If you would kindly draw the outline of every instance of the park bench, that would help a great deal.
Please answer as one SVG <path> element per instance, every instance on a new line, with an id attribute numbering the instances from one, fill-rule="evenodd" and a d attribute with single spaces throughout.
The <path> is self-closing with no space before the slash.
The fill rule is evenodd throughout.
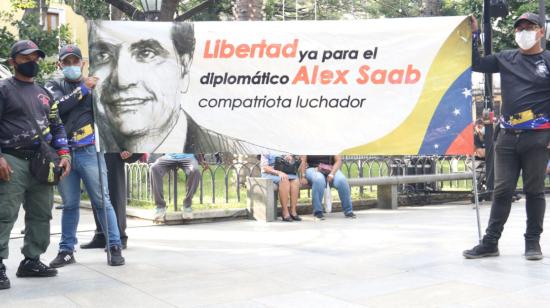
<path id="1" fill-rule="evenodd" d="M 352 178 L 348 180 L 350 186 L 377 186 L 377 207 L 381 209 L 397 209 L 398 205 L 398 186 L 403 184 L 420 183 L 428 183 L 441 181 L 464 180 L 472 179 L 474 173 L 470 172 L 458 172 L 456 173 L 417 175 L 383 176 L 363 178 Z M 247 207 L 251 218 L 262 221 L 270 222 L 277 220 L 277 187 L 271 179 L 256 177 L 248 177 L 246 182 L 247 188 Z M 301 187 L 301 189 L 307 189 L 310 187 Z"/>

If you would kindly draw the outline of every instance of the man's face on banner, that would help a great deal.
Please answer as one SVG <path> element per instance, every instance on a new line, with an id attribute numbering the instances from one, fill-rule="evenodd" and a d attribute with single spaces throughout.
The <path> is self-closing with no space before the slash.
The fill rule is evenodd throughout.
<path id="1" fill-rule="evenodd" d="M 108 123 L 117 139 L 132 138 L 148 135 L 158 135 L 161 139 L 167 135 L 179 116 L 182 93 L 186 86 L 184 79 L 188 60 L 184 60 L 178 55 L 172 42 L 170 26 L 166 26 L 165 31 L 161 31 L 157 28 L 144 25 L 137 29 L 103 28 L 99 22 L 94 30 L 90 56 L 93 67 L 92 75 L 99 78 L 97 89 L 98 98 Z"/>

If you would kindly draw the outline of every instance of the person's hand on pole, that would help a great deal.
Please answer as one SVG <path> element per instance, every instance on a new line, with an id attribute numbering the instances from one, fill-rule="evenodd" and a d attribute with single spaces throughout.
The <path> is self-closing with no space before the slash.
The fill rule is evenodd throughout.
<path id="1" fill-rule="evenodd" d="M 68 175 L 69 174 L 71 170 L 71 166 L 70 159 L 65 157 L 61 158 L 59 166 L 60 167 L 63 169 L 63 172 L 61 176 L 61 179 Z"/>
<path id="2" fill-rule="evenodd" d="M 0 180 L 6 182 L 10 181 L 11 175 L 13 172 L 13 171 L 8 163 L 4 157 L 0 156 Z"/>

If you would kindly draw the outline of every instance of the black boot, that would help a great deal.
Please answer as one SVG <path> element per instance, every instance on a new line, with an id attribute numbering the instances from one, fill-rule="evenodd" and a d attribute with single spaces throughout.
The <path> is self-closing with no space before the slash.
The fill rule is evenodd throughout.
<path id="1" fill-rule="evenodd" d="M 84 244 L 80 245 L 80 248 L 83 249 L 96 249 L 105 248 L 106 246 L 106 241 L 104 235 L 100 235 L 96 234 L 89 243 Z"/>
<path id="2" fill-rule="evenodd" d="M 488 257 L 499 256 L 498 242 L 494 241 L 489 241 L 484 238 L 482 241 L 482 243 L 472 248 L 473 249 L 463 251 L 463 256 L 467 259 L 474 259 Z"/>
<path id="3" fill-rule="evenodd" d="M 126 249 L 127 247 L 127 243 L 128 237 L 121 237 L 121 239 L 122 249 Z"/>
<path id="4" fill-rule="evenodd" d="M 26 258 L 22 260 L 16 273 L 16 277 L 52 277 L 57 275 L 57 270 L 48 266 L 43 263 L 38 259 L 32 259 Z"/>
<path id="5" fill-rule="evenodd" d="M 525 243 L 525 258 L 528 260 L 539 260 L 543 259 L 543 254 L 542 254 L 540 245 L 538 240 L 526 240 Z"/>
<path id="6" fill-rule="evenodd" d="M 0 290 L 3 289 L 8 289 L 11 287 L 10 282 L 6 274 L 6 268 L 4 264 L 0 262 Z"/>
<path id="7" fill-rule="evenodd" d="M 123 256 L 122 258 L 121 247 L 117 246 L 111 246 L 110 248 L 111 258 L 109 264 L 109 265 L 114 266 L 120 266 L 125 264 L 125 260 Z"/>

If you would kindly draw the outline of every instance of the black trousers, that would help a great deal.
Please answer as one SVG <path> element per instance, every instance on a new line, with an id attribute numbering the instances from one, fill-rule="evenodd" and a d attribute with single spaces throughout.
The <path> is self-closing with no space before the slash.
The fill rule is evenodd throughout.
<path id="1" fill-rule="evenodd" d="M 120 234 L 121 240 L 126 240 L 128 237 L 126 233 L 127 222 L 126 217 L 127 195 L 125 176 L 125 169 L 124 165 L 125 161 L 121 158 L 119 153 L 105 153 L 105 160 L 107 168 L 108 184 L 109 193 L 112 205 L 114 209 Z M 93 211 L 96 227 L 95 235 L 99 237 L 105 237 L 101 229 L 97 216 L 98 213 L 95 210 Z"/>
<path id="2" fill-rule="evenodd" d="M 550 140 L 550 130 L 540 131 L 529 131 L 517 134 L 501 129 L 495 144 L 495 186 L 489 222 L 484 240 L 490 243 L 497 243 L 501 235 L 510 213 L 512 200 L 521 170 L 523 182 L 523 188 L 526 198 L 527 227 L 524 235 L 526 241 L 538 241 L 543 230 L 543 225 L 545 210 L 544 181 L 546 176 L 546 167 L 548 162 L 549 154 L 547 146 Z"/>

